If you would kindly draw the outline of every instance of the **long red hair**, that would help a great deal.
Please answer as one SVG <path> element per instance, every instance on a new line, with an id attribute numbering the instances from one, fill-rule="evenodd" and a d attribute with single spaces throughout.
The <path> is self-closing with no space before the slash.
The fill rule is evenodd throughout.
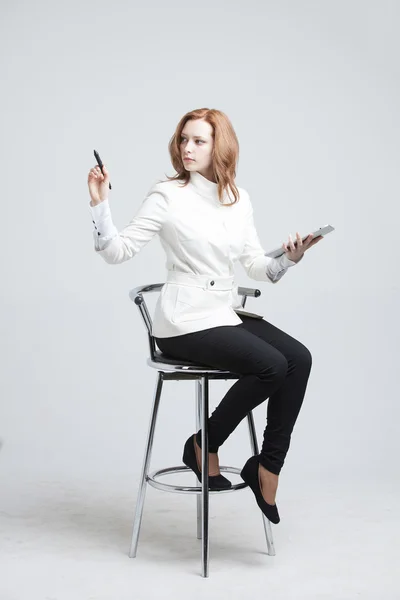
<path id="1" fill-rule="evenodd" d="M 183 187 L 186 186 L 190 179 L 190 172 L 185 169 L 181 156 L 180 143 L 182 131 L 187 121 L 194 119 L 202 119 L 210 124 L 213 129 L 213 138 L 212 165 L 215 179 L 218 185 L 218 196 L 221 203 L 225 189 L 231 199 L 230 190 L 235 200 L 229 204 L 221 204 L 224 206 L 230 206 L 236 203 L 239 199 L 239 192 L 234 180 L 236 175 L 236 169 L 239 153 L 239 145 L 237 137 L 232 125 L 225 113 L 216 109 L 203 108 L 193 110 L 187 113 L 181 118 L 171 139 L 168 146 L 172 164 L 178 174 L 170 177 L 166 174 L 167 180 L 183 180 Z"/>

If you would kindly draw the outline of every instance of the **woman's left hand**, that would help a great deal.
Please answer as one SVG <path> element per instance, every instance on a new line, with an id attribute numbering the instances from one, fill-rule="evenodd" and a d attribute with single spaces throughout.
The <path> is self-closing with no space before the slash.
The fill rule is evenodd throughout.
<path id="1" fill-rule="evenodd" d="M 323 239 L 323 236 L 319 236 L 313 239 L 311 232 L 309 235 L 304 242 L 303 242 L 299 232 L 296 232 L 296 239 L 297 243 L 296 246 L 290 234 L 288 244 L 283 243 L 283 247 L 285 251 L 287 258 L 297 263 L 302 257 L 306 250 L 307 250 Z"/>

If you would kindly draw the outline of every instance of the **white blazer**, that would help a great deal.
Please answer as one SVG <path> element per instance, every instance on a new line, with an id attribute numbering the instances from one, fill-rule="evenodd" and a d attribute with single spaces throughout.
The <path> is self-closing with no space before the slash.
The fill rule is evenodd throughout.
<path id="1" fill-rule="evenodd" d="M 177 181 L 158 182 L 152 186 L 129 224 L 119 232 L 113 224 L 108 199 L 93 207 L 89 204 L 94 226 L 94 250 L 109 264 L 118 264 L 133 258 L 157 233 L 166 254 L 166 281 L 157 300 L 153 321 L 153 335 L 160 338 L 180 335 L 223 325 L 236 325 L 243 322 L 233 309 L 241 307 L 234 275 L 234 263 L 239 260 L 250 278 L 255 280 L 277 283 L 290 267 L 298 264 L 288 259 L 285 254 L 278 259 L 266 257 L 254 225 L 253 210 L 249 195 L 244 189 L 239 188 L 240 200 L 232 206 L 223 206 L 232 202 L 225 192 L 222 204 L 217 197 L 217 185 L 195 171 L 190 173 L 190 182 L 184 187 Z"/>

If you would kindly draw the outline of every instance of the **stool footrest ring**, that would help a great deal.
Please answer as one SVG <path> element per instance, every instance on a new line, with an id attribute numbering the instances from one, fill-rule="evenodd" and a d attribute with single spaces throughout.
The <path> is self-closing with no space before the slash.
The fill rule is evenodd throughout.
<path id="1" fill-rule="evenodd" d="M 157 489 L 164 491 L 176 493 L 197 494 L 202 494 L 202 487 L 199 481 L 199 487 L 193 486 L 182 486 L 180 485 L 163 483 L 157 480 L 156 478 L 189 471 L 195 476 L 194 472 L 190 468 L 186 466 L 180 466 L 165 468 L 154 471 L 146 476 L 146 480 L 148 484 Z M 209 494 L 219 493 L 227 493 L 239 490 L 248 487 L 246 483 L 243 482 L 238 484 L 232 484 L 232 488 L 221 490 L 209 490 Z M 221 472 L 237 474 L 240 475 L 241 469 L 227 466 L 221 466 L 220 469 Z"/>

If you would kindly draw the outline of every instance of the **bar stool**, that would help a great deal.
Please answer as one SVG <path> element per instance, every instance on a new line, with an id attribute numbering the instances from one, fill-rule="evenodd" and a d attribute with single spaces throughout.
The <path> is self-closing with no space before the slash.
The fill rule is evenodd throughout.
<path id="1" fill-rule="evenodd" d="M 244 483 L 234 484 L 227 490 L 209 490 L 208 477 L 202 477 L 202 484 L 196 479 L 200 486 L 192 487 L 166 483 L 158 480 L 163 477 L 192 470 L 185 465 L 168 467 L 151 472 L 149 470 L 156 423 L 163 383 L 168 380 L 196 380 L 195 396 L 196 430 L 201 429 L 201 447 L 202 451 L 201 466 L 201 473 L 208 473 L 208 454 L 205 450 L 208 446 L 208 430 L 207 421 L 209 413 L 209 380 L 218 379 L 238 379 L 240 375 L 219 369 L 169 357 L 157 349 L 152 332 L 152 321 L 143 294 L 151 292 L 159 292 L 164 284 L 160 283 L 136 287 L 129 292 L 129 296 L 139 309 L 148 334 L 150 353 L 147 364 L 158 371 L 153 401 L 135 512 L 131 545 L 129 553 L 130 558 L 136 557 L 146 491 L 146 484 L 163 491 L 185 494 L 195 494 L 197 498 L 197 538 L 202 540 L 201 553 L 201 577 L 208 577 L 209 567 L 209 495 L 235 492 L 248 486 Z M 275 555 L 274 545 L 270 521 L 261 513 L 265 532 L 268 554 Z M 252 454 L 259 453 L 252 411 L 247 416 Z M 241 298 L 241 305 L 243 309 L 248 296 L 258 297 L 262 294 L 258 289 L 238 287 L 238 293 Z M 220 472 L 240 474 L 241 469 L 228 466 L 220 466 Z"/>

